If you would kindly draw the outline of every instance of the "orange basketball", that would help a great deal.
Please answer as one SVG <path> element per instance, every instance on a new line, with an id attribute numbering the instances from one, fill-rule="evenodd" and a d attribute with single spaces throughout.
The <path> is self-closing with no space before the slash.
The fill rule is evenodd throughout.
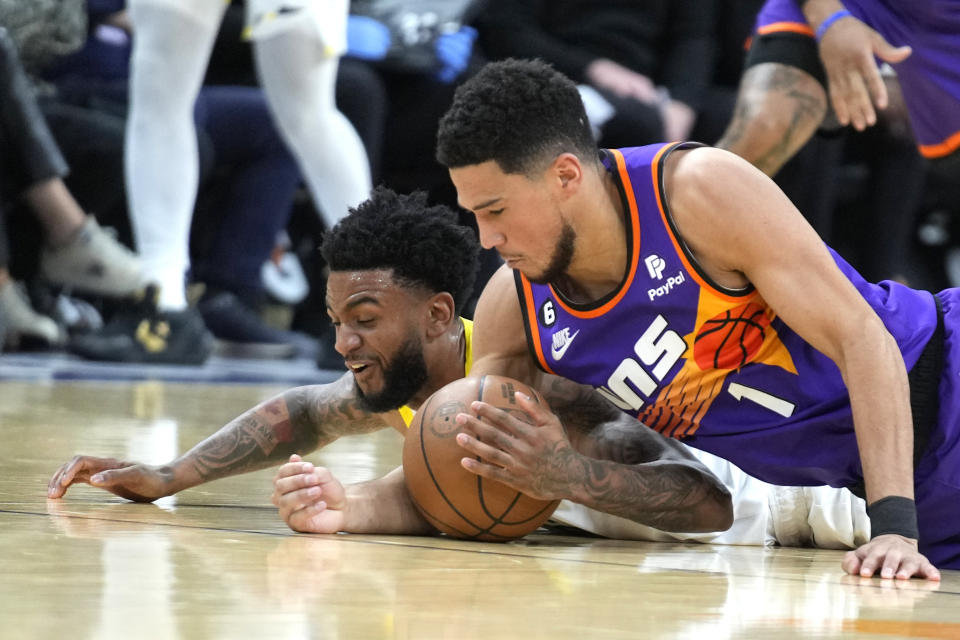
<path id="1" fill-rule="evenodd" d="M 471 401 L 480 400 L 509 412 L 527 422 L 526 414 L 515 404 L 514 392 L 519 390 L 541 403 L 546 403 L 536 391 L 519 381 L 505 377 L 488 375 L 461 379 L 447 385 L 430 396 L 420 408 L 408 430 L 403 447 L 403 465 L 406 485 L 418 509 L 437 529 L 453 537 L 487 541 L 506 541 L 521 537 L 536 529 L 551 516 L 559 502 L 534 499 L 503 484 L 472 474 L 461 466 L 460 459 L 470 454 L 455 441 L 461 427 L 455 420 L 457 413 L 468 413 Z"/>

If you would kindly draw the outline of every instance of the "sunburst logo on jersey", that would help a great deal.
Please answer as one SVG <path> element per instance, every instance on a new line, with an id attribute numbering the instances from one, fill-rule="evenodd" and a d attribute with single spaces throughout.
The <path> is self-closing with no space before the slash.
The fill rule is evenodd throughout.
<path id="1" fill-rule="evenodd" d="M 694 330 L 683 338 L 688 346 L 687 357 L 681 369 L 667 386 L 661 389 L 654 403 L 647 406 L 638 416 L 641 421 L 667 436 L 680 437 L 692 435 L 697 429 L 704 414 L 721 391 L 728 374 L 752 363 L 779 367 L 793 374 L 798 373 L 791 357 L 772 324 L 775 315 L 757 293 L 744 301 L 733 301 L 719 298 L 701 289 Z"/>

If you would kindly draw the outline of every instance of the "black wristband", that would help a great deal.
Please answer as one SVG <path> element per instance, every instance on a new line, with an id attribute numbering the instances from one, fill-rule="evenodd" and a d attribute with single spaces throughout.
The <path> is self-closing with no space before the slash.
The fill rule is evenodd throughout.
<path id="1" fill-rule="evenodd" d="M 912 539 L 919 539 L 915 500 L 900 496 L 889 496 L 876 501 L 867 506 L 867 514 L 871 523 L 871 539 L 881 535 L 893 534 Z"/>

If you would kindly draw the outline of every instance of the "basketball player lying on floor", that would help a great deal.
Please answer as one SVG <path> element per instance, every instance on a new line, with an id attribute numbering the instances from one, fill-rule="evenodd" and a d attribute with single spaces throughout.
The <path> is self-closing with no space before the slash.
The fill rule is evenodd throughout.
<path id="1" fill-rule="evenodd" d="M 335 383 L 295 388 L 246 412 L 173 462 L 157 466 L 80 455 L 61 467 L 49 482 L 48 497 L 61 498 L 72 483 L 85 482 L 133 501 L 150 501 L 212 480 L 285 462 L 275 478 L 273 500 L 285 521 L 296 531 L 419 534 L 434 532 L 409 499 L 400 468 L 382 478 L 344 487 L 331 473 L 298 458 L 343 436 L 393 427 L 404 433 L 416 407 L 440 387 L 464 376 L 471 364 L 471 323 L 455 314 L 472 287 L 479 247 L 471 231 L 457 224 L 454 212 L 437 207 L 428 216 L 423 196 L 399 196 L 381 187 L 326 236 L 322 251 L 331 269 L 327 294 L 328 310 L 337 328 L 337 347 L 351 370 Z M 594 474 L 584 478 L 585 464 L 568 464 L 565 477 L 552 477 L 550 491 L 579 502 L 563 501 L 553 519 L 605 536 L 646 540 L 692 539 L 731 544 L 785 544 L 852 548 L 870 537 L 863 502 L 844 489 L 775 487 L 751 478 L 721 459 L 698 452 L 699 462 L 684 445 L 640 426 L 587 388 L 553 377 L 542 391 L 567 428 L 568 435 Z"/>

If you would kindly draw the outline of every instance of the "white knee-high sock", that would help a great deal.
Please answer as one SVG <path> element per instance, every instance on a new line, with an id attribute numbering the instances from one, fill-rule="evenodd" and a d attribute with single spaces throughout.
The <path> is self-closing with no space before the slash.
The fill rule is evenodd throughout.
<path id="1" fill-rule="evenodd" d="M 279 16 L 275 22 L 288 21 L 265 36 L 255 36 L 255 57 L 261 82 L 283 138 L 296 157 L 309 189 L 329 228 L 346 215 L 348 207 L 355 206 L 368 197 L 371 187 L 370 169 L 365 150 L 357 132 L 335 105 L 335 84 L 339 51 L 332 52 L 313 19 L 295 14 L 291 16 Z"/>
<path id="2" fill-rule="evenodd" d="M 185 308 L 184 276 L 189 263 L 188 249 L 190 226 L 197 192 L 199 164 L 193 110 L 225 4 L 220 0 L 131 0 L 130 10 L 134 31 L 130 86 L 130 101 L 125 150 L 126 179 L 134 234 L 143 265 L 145 281 L 160 284 L 160 308 L 172 310 Z"/>

